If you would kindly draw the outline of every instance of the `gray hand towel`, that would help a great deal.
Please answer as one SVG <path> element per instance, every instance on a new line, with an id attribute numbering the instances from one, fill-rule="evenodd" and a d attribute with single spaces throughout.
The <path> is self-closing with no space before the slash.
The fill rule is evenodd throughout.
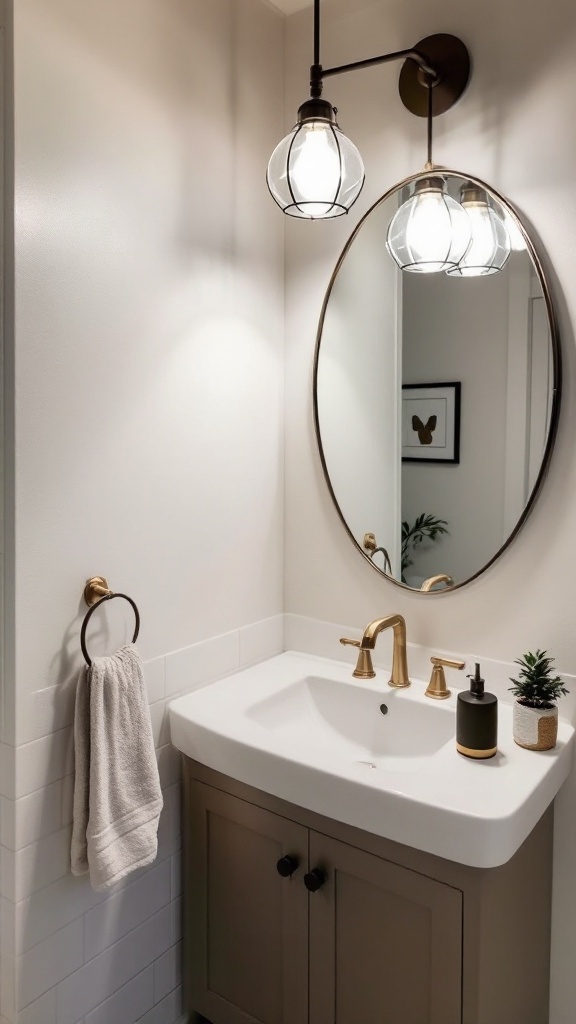
<path id="1" fill-rule="evenodd" d="M 157 828 L 163 803 L 154 746 L 149 708 L 140 657 L 134 645 L 129 644 L 110 657 L 95 658 L 90 668 L 82 672 L 77 686 L 74 729 L 75 762 L 74 815 L 71 854 L 72 874 L 80 875 L 90 872 L 91 886 L 97 890 L 107 889 L 133 870 L 151 863 L 157 855 Z"/>

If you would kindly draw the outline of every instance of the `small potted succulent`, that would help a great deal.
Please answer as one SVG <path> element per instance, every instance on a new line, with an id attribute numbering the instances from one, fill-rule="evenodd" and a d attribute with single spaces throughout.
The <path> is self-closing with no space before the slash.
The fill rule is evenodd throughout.
<path id="1" fill-rule="evenodd" d="M 568 692 L 560 676 L 554 674 L 553 659 L 547 656 L 547 652 L 537 649 L 535 653 L 529 652 L 514 662 L 521 667 L 517 679 L 509 677 L 514 686 L 509 688 L 516 698 L 513 715 L 513 736 L 517 744 L 531 750 L 547 750 L 554 747 L 557 739 L 558 715 L 557 700 Z"/>

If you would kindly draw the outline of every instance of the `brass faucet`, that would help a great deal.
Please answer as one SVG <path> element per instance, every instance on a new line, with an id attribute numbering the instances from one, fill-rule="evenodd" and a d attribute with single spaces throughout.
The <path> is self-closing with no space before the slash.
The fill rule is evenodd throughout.
<path id="1" fill-rule="evenodd" d="M 446 574 L 440 574 L 427 578 L 422 584 L 420 588 L 422 592 L 430 592 L 434 586 L 440 583 L 446 583 L 448 589 L 454 585 L 454 581 L 452 577 Z"/>
<path id="2" fill-rule="evenodd" d="M 408 671 L 406 648 L 406 626 L 404 618 L 397 613 L 371 621 L 366 627 L 361 641 L 344 638 L 339 639 L 341 644 L 354 646 L 359 648 L 357 664 L 352 676 L 359 678 L 375 678 L 375 673 L 372 662 L 371 652 L 375 647 L 377 637 L 379 633 L 389 628 L 393 628 L 393 654 L 391 676 L 388 684 L 394 687 L 401 688 L 410 686 Z"/>

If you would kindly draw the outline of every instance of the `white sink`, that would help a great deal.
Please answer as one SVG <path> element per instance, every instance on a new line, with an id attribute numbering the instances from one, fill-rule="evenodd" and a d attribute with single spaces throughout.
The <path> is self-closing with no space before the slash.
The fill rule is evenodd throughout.
<path id="1" fill-rule="evenodd" d="M 279 656 L 173 701 L 170 705 L 171 741 L 184 753 L 207 766 L 261 790 L 327 816 L 408 845 L 468 865 L 487 868 L 502 864 L 512 857 L 552 800 L 571 769 L 574 728 L 560 721 L 558 747 L 541 754 L 521 749 L 512 740 L 512 707 L 500 703 L 498 755 L 486 761 L 468 760 L 455 750 L 456 694 L 441 703 L 424 697 L 425 683 L 416 681 L 406 690 L 391 689 L 382 670 L 370 681 L 355 681 L 349 664 L 290 652 Z"/>
<path id="2" fill-rule="evenodd" d="M 307 675 L 246 707 L 246 717 L 260 726 L 283 743 L 305 745 L 325 752 L 353 764 L 359 763 L 388 771 L 416 771 L 421 769 L 429 757 L 434 754 L 454 736 L 454 709 L 436 706 L 413 699 L 406 699 L 406 691 L 387 689 L 383 692 L 381 682 L 375 686 L 350 684 L 352 669 L 348 669 L 346 682 L 319 674 Z"/>

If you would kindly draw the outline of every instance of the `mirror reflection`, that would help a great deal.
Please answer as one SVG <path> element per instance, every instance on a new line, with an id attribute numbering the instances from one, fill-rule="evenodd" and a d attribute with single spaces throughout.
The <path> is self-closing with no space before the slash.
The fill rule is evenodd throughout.
<path id="1" fill-rule="evenodd" d="M 444 264 L 442 272 L 422 272 L 409 239 L 419 238 L 419 253 L 428 252 L 420 223 L 410 236 L 410 212 L 429 199 L 430 186 L 415 177 L 386 195 L 365 217 L 346 246 L 329 287 L 320 321 L 315 364 L 314 397 L 317 434 L 327 480 L 345 527 L 361 551 L 386 575 L 411 588 L 428 591 L 461 585 L 480 573 L 509 542 L 529 510 L 551 449 L 558 404 L 559 354 L 555 324 L 546 283 L 532 244 L 509 206 L 484 184 L 453 172 L 435 172 L 431 187 L 483 222 L 459 264 Z M 436 210 L 436 232 L 442 227 Z"/>

